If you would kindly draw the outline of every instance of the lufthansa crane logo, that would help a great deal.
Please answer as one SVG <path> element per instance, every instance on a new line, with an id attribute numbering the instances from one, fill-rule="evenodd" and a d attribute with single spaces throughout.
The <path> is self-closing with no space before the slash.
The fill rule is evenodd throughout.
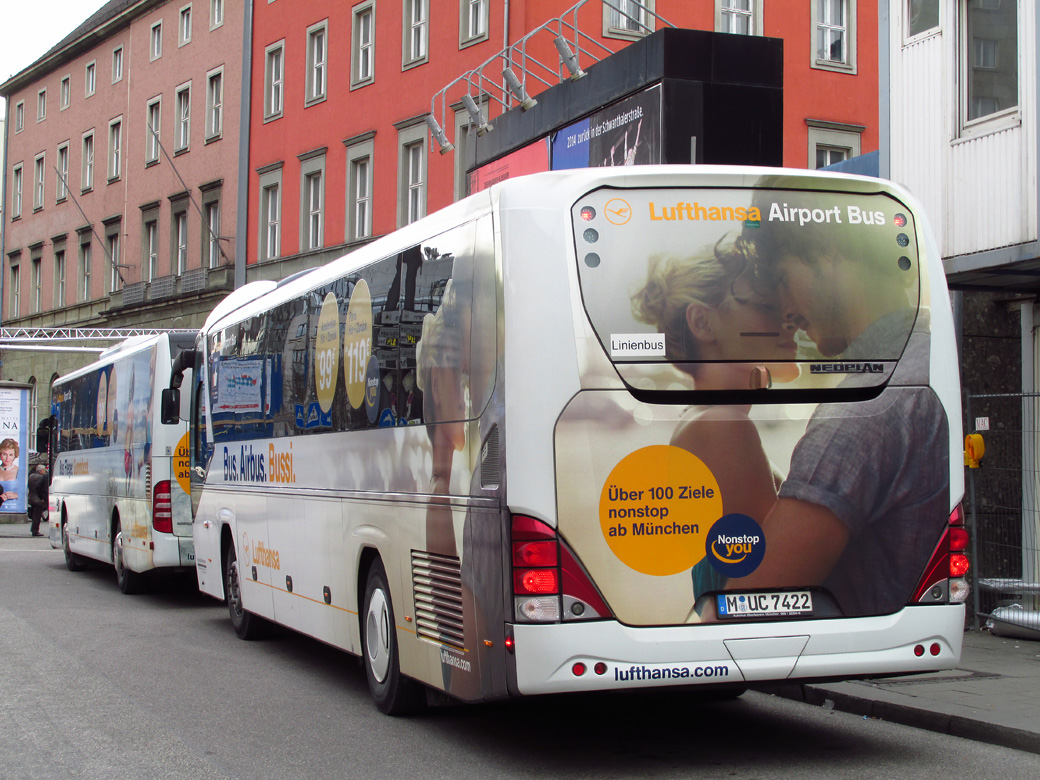
<path id="1" fill-rule="evenodd" d="M 604 212 L 607 219 L 611 224 L 619 226 L 625 225 L 631 220 L 632 214 L 632 209 L 629 203 L 625 200 L 621 198 L 613 198 L 604 205 Z"/>

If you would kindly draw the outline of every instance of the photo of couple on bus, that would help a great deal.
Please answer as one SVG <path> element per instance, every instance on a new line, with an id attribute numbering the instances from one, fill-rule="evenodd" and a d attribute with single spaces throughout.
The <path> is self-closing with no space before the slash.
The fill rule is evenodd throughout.
<path id="1" fill-rule="evenodd" d="M 686 409 L 669 442 L 698 456 L 718 480 L 725 515 L 737 513 L 751 518 L 762 527 L 766 547 L 761 564 L 747 576 L 726 578 L 707 556 L 693 567 L 694 621 L 714 619 L 714 600 L 698 598 L 719 591 L 822 587 L 845 615 L 889 613 L 906 604 L 949 515 L 949 462 L 915 458 L 915 451 L 943 451 L 949 428 L 940 402 L 928 387 L 928 310 L 918 310 L 921 284 L 913 247 L 905 248 L 912 226 L 900 233 L 898 204 L 886 199 L 884 212 L 860 209 L 855 200 L 817 193 L 760 189 L 753 199 L 763 218 L 724 235 L 706 249 L 689 256 L 650 257 L 646 283 L 631 296 L 634 319 L 665 334 L 666 359 L 689 375 L 694 390 L 746 390 L 757 371 L 774 389 L 812 385 L 809 361 L 839 361 L 839 390 L 877 382 L 866 369 L 899 359 L 886 391 L 867 393 L 856 403 L 823 403 L 816 408 L 791 453 L 788 474 L 769 461 L 759 425 L 749 416 L 751 405 L 695 405 Z M 866 212 L 874 225 L 861 224 Z"/>

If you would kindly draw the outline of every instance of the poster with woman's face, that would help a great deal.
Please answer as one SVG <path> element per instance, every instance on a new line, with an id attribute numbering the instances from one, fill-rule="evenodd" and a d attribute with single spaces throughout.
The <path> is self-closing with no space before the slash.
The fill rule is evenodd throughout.
<path id="1" fill-rule="evenodd" d="M 27 508 L 26 489 L 28 470 L 28 405 L 30 401 L 28 388 L 0 388 L 0 496 L 3 500 L 0 506 L 0 512 L 11 514 L 24 514 Z"/>

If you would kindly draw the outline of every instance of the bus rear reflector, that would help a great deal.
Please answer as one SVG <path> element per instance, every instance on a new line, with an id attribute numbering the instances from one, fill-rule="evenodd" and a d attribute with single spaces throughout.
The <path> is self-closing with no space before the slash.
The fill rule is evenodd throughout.
<path id="1" fill-rule="evenodd" d="M 156 483 L 153 490 L 153 500 L 152 513 L 154 530 L 163 533 L 172 533 L 172 508 L 171 483 L 168 479 Z"/>

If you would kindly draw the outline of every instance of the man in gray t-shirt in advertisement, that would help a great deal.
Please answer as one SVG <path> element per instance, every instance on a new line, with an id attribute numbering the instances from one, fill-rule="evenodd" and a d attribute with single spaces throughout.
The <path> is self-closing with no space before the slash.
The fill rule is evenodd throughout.
<path id="1" fill-rule="evenodd" d="M 891 613 L 906 605 L 942 532 L 950 511 L 947 419 L 941 404 L 929 387 L 929 331 L 926 312 L 918 313 L 914 291 L 917 274 L 895 248 L 895 236 L 886 229 L 882 251 L 840 233 L 842 229 L 814 230 L 789 223 L 777 226 L 764 224 L 753 236 L 760 272 L 777 285 L 784 317 L 813 340 L 824 357 L 854 363 L 902 357 L 884 392 L 869 400 L 819 405 L 793 452 L 790 471 L 779 491 L 778 500 L 763 523 L 767 549 L 761 565 L 749 576 L 728 581 L 727 589 L 755 589 L 821 586 L 830 592 L 846 616 Z M 820 195 L 783 193 L 788 204 Z M 860 385 L 862 376 L 852 373 L 841 387 Z"/>

